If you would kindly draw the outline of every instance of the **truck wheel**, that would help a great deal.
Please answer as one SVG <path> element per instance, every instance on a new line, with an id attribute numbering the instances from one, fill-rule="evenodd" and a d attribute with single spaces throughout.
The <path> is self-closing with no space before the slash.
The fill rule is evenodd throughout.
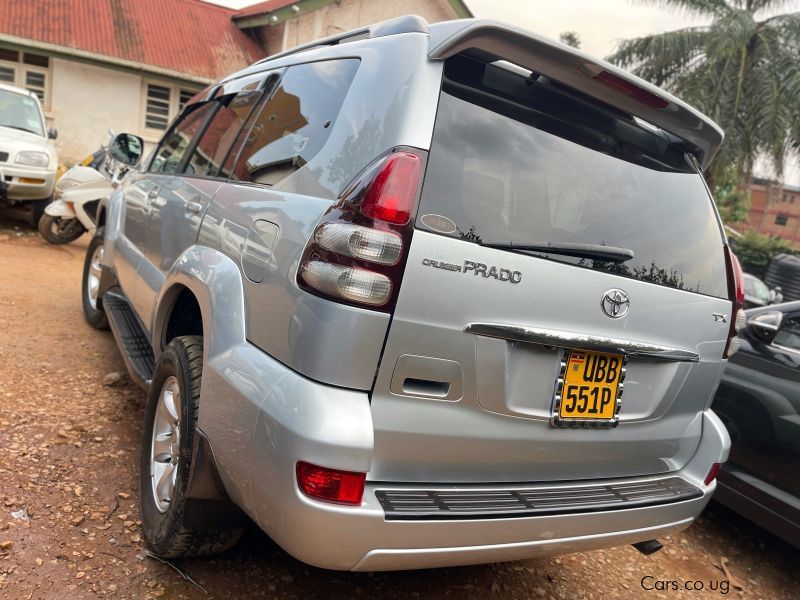
<path id="1" fill-rule="evenodd" d="M 146 406 L 140 465 L 140 503 L 143 531 L 154 552 L 161 557 L 172 558 L 211 554 L 230 549 L 239 539 L 243 530 L 201 530 L 184 526 L 184 512 L 187 502 L 186 493 L 192 460 L 193 441 L 198 414 L 203 358 L 203 342 L 201 336 L 181 336 L 173 339 L 163 352 L 156 366 Z"/>
<path id="2" fill-rule="evenodd" d="M 77 218 L 73 218 L 65 220 L 60 217 L 53 216 L 45 213 L 40 219 L 38 225 L 39 232 L 45 240 L 49 243 L 57 245 L 69 243 L 79 238 L 86 230 Z"/>
<path id="3" fill-rule="evenodd" d="M 44 213 L 46 207 L 51 201 L 51 197 L 43 200 L 30 201 L 29 203 L 30 213 L 28 218 L 28 222 L 33 228 L 37 228 L 40 220 Z"/>
<path id="4" fill-rule="evenodd" d="M 83 310 L 86 321 L 94 328 L 104 330 L 109 328 L 108 321 L 99 296 L 99 289 L 102 270 L 102 261 L 104 249 L 104 228 L 100 226 L 91 240 L 87 249 L 83 268 L 82 283 L 82 298 Z"/>

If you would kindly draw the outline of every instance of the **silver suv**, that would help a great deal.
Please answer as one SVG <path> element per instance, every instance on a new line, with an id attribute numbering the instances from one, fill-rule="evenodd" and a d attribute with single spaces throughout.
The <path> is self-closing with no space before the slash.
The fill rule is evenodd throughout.
<path id="1" fill-rule="evenodd" d="M 84 308 L 90 324 L 112 329 L 133 378 L 148 391 L 141 462 L 141 514 L 147 540 L 159 555 L 172 557 L 226 550 L 252 519 L 292 556 L 323 568 L 350 570 L 390 570 L 500 561 L 649 541 L 690 525 L 711 498 L 717 468 L 728 456 L 729 436 L 709 405 L 735 338 L 742 280 L 701 173 L 723 139 L 718 126 L 692 108 L 645 82 L 569 47 L 512 26 L 482 19 L 429 24 L 417 17 L 403 17 L 272 56 L 213 85 L 191 101 L 152 154 L 100 209 L 98 234 L 89 247 L 84 273 Z M 121 135 L 112 151 L 121 162 L 135 163 L 136 141 Z"/>

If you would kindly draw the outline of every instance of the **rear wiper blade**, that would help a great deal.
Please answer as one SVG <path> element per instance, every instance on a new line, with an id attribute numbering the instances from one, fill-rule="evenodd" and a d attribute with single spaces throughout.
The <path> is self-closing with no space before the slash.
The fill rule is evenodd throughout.
<path id="1" fill-rule="evenodd" d="M 634 252 L 630 249 L 606 245 L 562 242 L 500 242 L 484 241 L 480 245 L 492 248 L 546 253 L 609 261 L 618 263 L 625 262 L 634 258 Z"/>

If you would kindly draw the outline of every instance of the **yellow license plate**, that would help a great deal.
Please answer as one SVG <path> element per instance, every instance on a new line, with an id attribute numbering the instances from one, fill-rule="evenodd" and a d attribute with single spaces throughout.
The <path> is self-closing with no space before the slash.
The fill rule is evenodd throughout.
<path id="1" fill-rule="evenodd" d="M 558 415 L 561 419 L 610 421 L 615 419 L 617 411 L 619 388 L 624 372 L 624 359 L 623 355 L 577 350 L 570 350 L 567 362 Z"/>

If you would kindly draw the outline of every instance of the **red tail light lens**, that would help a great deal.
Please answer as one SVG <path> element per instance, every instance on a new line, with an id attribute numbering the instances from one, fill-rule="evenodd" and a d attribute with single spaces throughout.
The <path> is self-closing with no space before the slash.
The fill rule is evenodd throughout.
<path id="1" fill-rule="evenodd" d="M 722 467 L 722 463 L 714 463 L 708 473 L 703 483 L 707 486 L 716 479 L 720 469 Z"/>
<path id="2" fill-rule="evenodd" d="M 389 156 L 386 160 L 375 178 L 367 189 L 361 205 L 361 212 L 366 216 L 394 224 L 401 225 L 408 223 L 416 197 L 417 187 L 421 166 L 421 160 L 417 155 L 407 152 L 399 152 Z"/>
<path id="3" fill-rule="evenodd" d="M 726 263 L 728 275 L 729 297 L 732 302 L 732 310 L 727 342 L 723 354 L 723 358 L 729 358 L 739 349 L 740 341 L 736 334 L 741 329 L 745 322 L 743 307 L 745 293 L 743 272 L 738 259 L 732 251 L 726 245 L 725 250 Z"/>
<path id="4" fill-rule="evenodd" d="M 339 470 L 316 466 L 305 462 L 298 462 L 296 468 L 297 479 L 300 490 L 308 496 L 317 500 L 357 506 L 361 504 L 365 484 L 366 474 Z"/>
<path id="5" fill-rule="evenodd" d="M 413 232 L 413 222 L 423 169 L 423 158 L 414 152 L 398 150 L 373 162 L 348 185 L 336 203 L 325 214 L 306 247 L 298 271 L 298 285 L 307 291 L 338 302 L 389 312 L 393 310 L 403 273 Z"/>

